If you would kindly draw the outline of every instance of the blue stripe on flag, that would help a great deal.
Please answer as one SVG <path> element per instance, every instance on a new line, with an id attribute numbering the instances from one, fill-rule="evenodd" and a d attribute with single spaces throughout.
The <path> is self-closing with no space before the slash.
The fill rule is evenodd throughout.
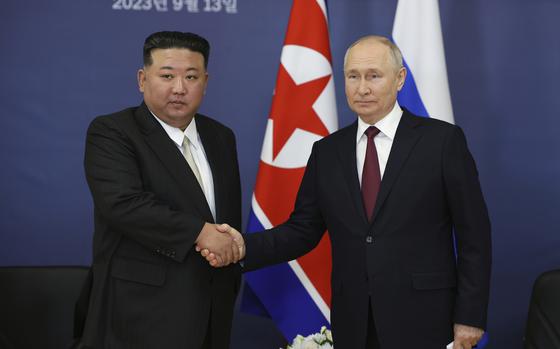
<path id="1" fill-rule="evenodd" d="M 314 333 L 322 326 L 329 324 L 290 266 L 286 263 L 276 265 L 251 272 L 245 274 L 245 278 L 254 293 L 259 295 L 260 300 L 270 315 L 275 321 L 279 329 L 287 339 L 291 341 L 297 334 L 301 334 L 305 335 Z M 248 232 L 262 231 L 264 228 L 252 211 L 249 213 Z"/>
<path id="2" fill-rule="evenodd" d="M 249 217 L 247 227 L 247 233 L 251 233 L 265 230 L 264 226 L 263 226 L 254 213 L 252 209 L 251 208 L 249 215 Z"/>
<path id="3" fill-rule="evenodd" d="M 251 287 L 248 282 L 245 282 L 240 307 L 242 312 L 251 314 L 262 317 L 271 318 L 270 314 L 259 298 L 255 292 Z M 261 223 L 256 217 L 251 210 L 247 226 L 247 232 L 251 233 L 265 230 Z"/>
<path id="4" fill-rule="evenodd" d="M 405 60 L 403 58 L 403 64 L 407 70 L 407 74 L 403 88 L 399 92 L 397 97 L 399 105 L 403 106 L 413 113 L 420 116 L 429 117 L 429 115 L 421 99 L 414 79 L 413 72 L 409 68 Z"/>
<path id="5" fill-rule="evenodd" d="M 240 308 L 242 312 L 265 318 L 272 318 L 268 312 L 265 307 L 261 302 L 259 298 L 252 289 L 246 281 L 244 285 L 241 297 L 241 301 Z"/>

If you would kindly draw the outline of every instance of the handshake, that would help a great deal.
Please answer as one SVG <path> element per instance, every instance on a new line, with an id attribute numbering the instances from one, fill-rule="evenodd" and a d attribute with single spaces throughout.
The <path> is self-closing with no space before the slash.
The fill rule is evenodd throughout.
<path id="1" fill-rule="evenodd" d="M 236 263 L 245 257 L 245 246 L 243 237 L 237 230 L 227 224 L 215 224 L 205 223 L 196 241 L 196 251 L 200 253 L 209 263 L 212 267 L 223 267 L 232 263 Z"/>

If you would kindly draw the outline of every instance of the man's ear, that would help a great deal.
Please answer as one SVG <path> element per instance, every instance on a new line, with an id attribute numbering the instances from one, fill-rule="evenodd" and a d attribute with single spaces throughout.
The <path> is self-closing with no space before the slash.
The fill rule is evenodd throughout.
<path id="1" fill-rule="evenodd" d="M 144 69 L 139 69 L 137 73 L 137 77 L 139 89 L 139 91 L 143 93 L 144 91 L 144 87 L 146 78 L 146 74 Z"/>
<path id="2" fill-rule="evenodd" d="M 406 79 L 407 73 L 407 71 L 405 67 L 401 67 L 399 70 L 398 75 L 398 91 L 400 91 L 404 85 Z"/>
<path id="3" fill-rule="evenodd" d="M 205 72 L 205 76 L 206 80 L 205 78 L 204 94 L 206 94 L 206 90 L 208 82 L 209 76 L 208 72 Z"/>

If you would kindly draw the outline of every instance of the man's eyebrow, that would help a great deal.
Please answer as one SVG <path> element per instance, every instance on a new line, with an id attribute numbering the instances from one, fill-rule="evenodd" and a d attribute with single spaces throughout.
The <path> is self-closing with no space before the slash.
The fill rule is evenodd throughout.
<path id="1" fill-rule="evenodd" d="M 162 70 L 174 70 L 175 68 L 171 66 L 163 66 L 158 69 Z M 194 67 L 191 67 L 186 70 L 188 71 L 198 71 L 198 69 Z"/>
<path id="2" fill-rule="evenodd" d="M 380 70 L 377 68 L 372 68 L 360 69 L 354 68 L 352 69 L 348 69 L 344 71 L 347 72 L 358 72 L 362 71 L 369 72 L 376 72 Z"/>

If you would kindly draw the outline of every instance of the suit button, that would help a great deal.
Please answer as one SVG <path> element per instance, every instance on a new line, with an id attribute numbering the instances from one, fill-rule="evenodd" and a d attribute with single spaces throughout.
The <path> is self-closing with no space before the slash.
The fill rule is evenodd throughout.
<path id="1" fill-rule="evenodd" d="M 373 243 L 373 237 L 371 236 L 367 236 L 366 239 L 366 243 L 370 244 Z"/>

